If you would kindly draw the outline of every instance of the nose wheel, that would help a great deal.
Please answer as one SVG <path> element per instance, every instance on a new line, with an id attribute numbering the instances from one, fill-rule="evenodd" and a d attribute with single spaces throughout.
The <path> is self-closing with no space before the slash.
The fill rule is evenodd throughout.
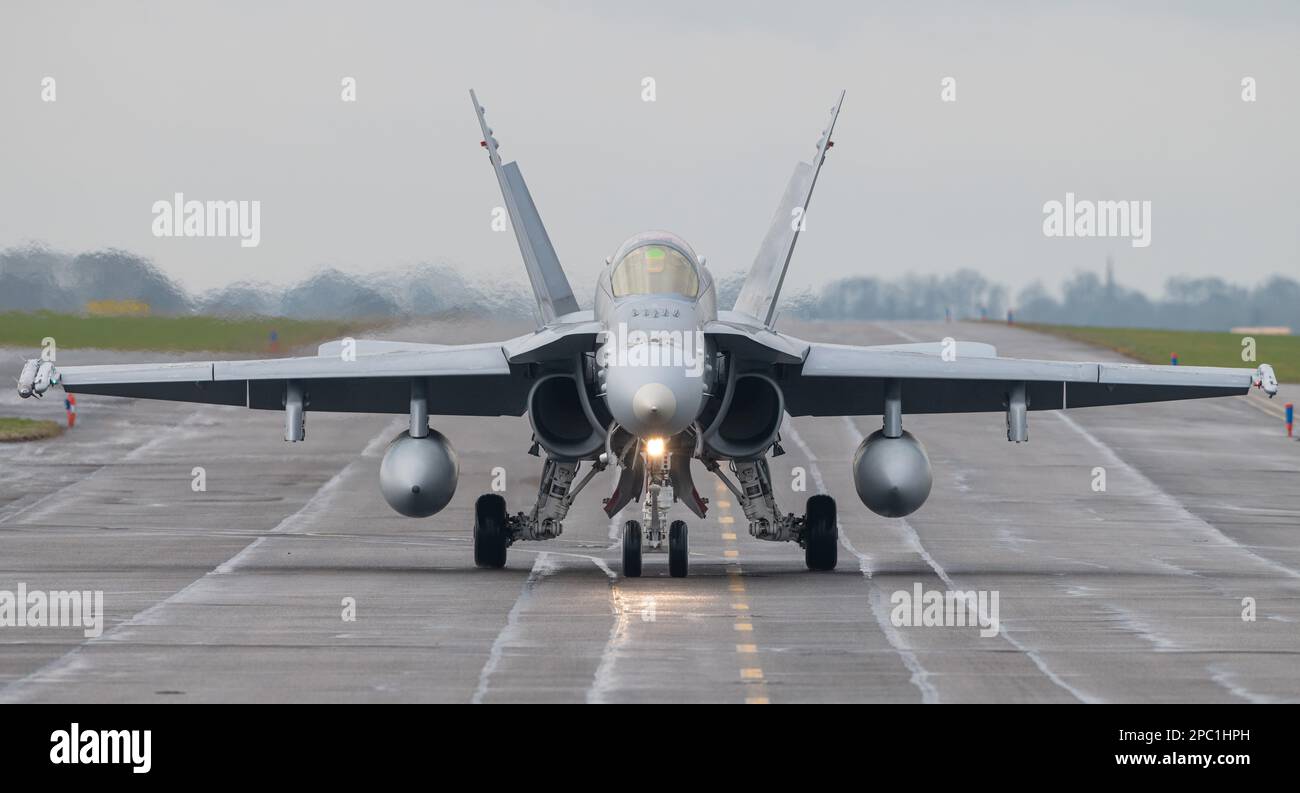
<path id="1" fill-rule="evenodd" d="M 630 520 L 624 523 L 622 545 L 622 563 L 624 576 L 630 578 L 640 577 L 642 570 L 642 526 L 637 520 Z"/>
<path id="2" fill-rule="evenodd" d="M 687 576 L 689 567 L 688 546 L 688 527 L 684 521 L 679 520 L 671 522 L 669 534 L 669 564 L 670 576 L 679 578 Z"/>

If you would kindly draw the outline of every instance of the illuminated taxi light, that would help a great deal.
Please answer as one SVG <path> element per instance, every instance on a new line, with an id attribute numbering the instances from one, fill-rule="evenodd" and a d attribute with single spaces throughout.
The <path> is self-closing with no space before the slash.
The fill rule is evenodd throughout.
<path id="1" fill-rule="evenodd" d="M 656 437 L 647 439 L 646 444 L 646 452 L 649 457 L 656 458 L 662 456 L 665 449 L 665 442 L 663 438 Z"/>

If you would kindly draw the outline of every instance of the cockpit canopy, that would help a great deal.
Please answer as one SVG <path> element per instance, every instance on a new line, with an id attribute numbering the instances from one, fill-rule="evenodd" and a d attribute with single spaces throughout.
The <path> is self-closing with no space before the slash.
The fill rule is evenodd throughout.
<path id="1" fill-rule="evenodd" d="M 674 246 L 658 242 L 649 242 L 630 249 L 613 264 L 610 281 L 613 297 L 618 298 L 633 295 L 648 295 L 671 294 L 694 298 L 698 296 L 700 288 L 700 276 L 692 259 Z"/>

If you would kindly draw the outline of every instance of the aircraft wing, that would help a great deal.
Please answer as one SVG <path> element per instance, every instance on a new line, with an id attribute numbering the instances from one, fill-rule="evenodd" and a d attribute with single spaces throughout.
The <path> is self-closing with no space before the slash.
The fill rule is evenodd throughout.
<path id="1" fill-rule="evenodd" d="M 27 366 L 18 386 L 20 394 L 39 396 L 51 383 L 61 384 L 66 392 L 241 406 L 257 409 L 281 410 L 285 408 L 287 387 L 291 382 L 300 387 L 307 411 L 405 413 L 410 410 L 412 382 L 424 380 L 430 415 L 523 415 L 531 379 L 525 366 L 511 366 L 503 343 L 435 346 L 373 345 L 358 341 L 355 356 L 345 356 L 337 343 L 322 346 L 320 355 L 260 360 L 61 366 L 46 372 L 41 386 L 33 389 Z"/>
<path id="2" fill-rule="evenodd" d="M 997 357 L 988 345 L 968 346 L 965 353 L 959 343 L 950 361 L 941 354 L 941 345 L 898 345 L 871 347 L 810 343 L 802 366 L 787 367 L 780 379 L 789 415 L 882 415 L 887 381 L 900 381 L 903 414 L 1005 411 L 1012 388 L 1024 383 L 1028 410 L 1043 410 L 1241 395 L 1257 384 L 1272 396 L 1278 387 L 1270 367 L 1262 365 L 1259 369 L 1049 361 Z"/>

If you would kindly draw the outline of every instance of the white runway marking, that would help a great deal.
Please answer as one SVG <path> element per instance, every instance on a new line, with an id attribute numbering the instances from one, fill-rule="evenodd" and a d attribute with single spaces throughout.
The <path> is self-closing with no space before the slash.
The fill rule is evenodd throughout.
<path id="1" fill-rule="evenodd" d="M 153 451 L 155 447 L 161 446 L 173 441 L 191 439 L 201 434 L 202 430 L 210 428 L 214 424 L 209 421 L 197 426 L 197 421 L 208 413 L 207 408 L 201 408 L 194 411 L 182 419 L 176 428 L 168 429 L 126 454 L 122 459 L 126 461 L 136 461 Z"/>
<path id="2" fill-rule="evenodd" d="M 592 556 L 592 561 L 605 573 L 609 581 L 611 608 L 613 612 L 614 620 L 591 685 L 586 694 L 585 699 L 588 704 L 603 704 L 607 702 L 609 693 L 614 690 L 616 681 L 615 668 L 629 637 L 630 622 L 621 589 L 618 585 L 618 575 L 602 560 Z M 611 522 L 611 526 L 617 525 L 618 515 Z"/>
<path id="3" fill-rule="evenodd" d="M 1141 491 L 1140 496 L 1154 505 L 1172 511 L 1180 523 L 1186 523 L 1201 530 L 1218 545 L 1240 551 L 1258 563 L 1266 566 L 1276 572 L 1291 578 L 1300 578 L 1300 573 L 1280 563 L 1262 556 L 1228 536 L 1213 525 L 1191 512 L 1174 497 L 1165 491 L 1136 468 L 1128 463 L 1107 444 L 1061 411 L 1052 411 L 1062 422 L 1080 435 L 1107 457 L 1108 465 L 1124 469 Z"/>
<path id="4" fill-rule="evenodd" d="M 916 343 L 922 342 L 923 340 L 901 329 L 882 323 L 872 323 L 875 327 L 898 336 L 909 342 Z"/>
<path id="5" fill-rule="evenodd" d="M 55 680 L 75 667 L 84 648 L 93 644 L 120 640 L 124 632 L 135 626 L 151 624 L 154 615 L 171 603 L 182 600 L 193 590 L 213 576 L 227 574 L 237 567 L 246 554 L 263 540 L 263 535 L 246 546 L 228 560 L 173 594 L 106 631 L 98 637 L 85 640 L 64 654 L 31 673 L 8 684 L 0 693 L 0 703 L 20 702 L 21 690 L 29 684 Z M 320 513 L 319 502 L 328 499 L 349 470 L 358 463 L 354 460 L 321 486 L 299 509 L 282 520 L 270 533 L 284 532 L 287 528 L 306 522 Z M 385 426 L 378 437 L 387 436 L 390 426 Z"/>
<path id="6" fill-rule="evenodd" d="M 999 635 L 1030 660 L 1041 673 L 1057 686 L 1082 702 L 1095 703 L 1101 700 L 1072 686 L 1052 670 L 1037 652 L 1027 647 L 1011 635 L 1004 624 L 1000 626 Z M 889 524 L 901 530 L 903 538 L 951 590 L 959 589 L 943 567 L 935 560 L 924 546 L 914 528 L 904 519 L 889 520 Z M 853 447 L 860 444 L 864 437 L 851 417 L 841 417 L 848 430 L 848 439 Z M 815 461 L 809 449 L 787 421 L 792 433 L 790 438 Z M 819 472 L 814 475 L 814 482 L 824 489 Z M 810 462 L 810 468 L 815 468 L 815 462 Z M 886 618 L 886 624 L 893 628 Z M 841 528 L 841 538 L 845 537 Z"/>
<path id="7" fill-rule="evenodd" d="M 922 701 L 926 704 L 939 704 L 939 692 L 931 680 L 931 675 L 923 666 L 903 634 L 893 625 L 888 616 L 889 608 L 886 604 L 881 589 L 873 585 L 869 593 L 869 599 L 873 614 L 889 642 L 899 654 L 911 674 L 911 681 L 922 693 Z M 840 529 L 839 536 L 841 545 L 858 559 L 860 572 L 870 581 L 874 574 L 871 558 L 854 547 L 844 532 Z"/>
<path id="8" fill-rule="evenodd" d="M 606 696 L 614 689 L 615 677 L 614 670 L 623 648 L 627 643 L 630 624 L 621 590 L 618 586 L 618 576 L 602 558 L 591 556 L 590 560 L 603 571 L 609 580 L 610 602 L 614 620 L 591 685 L 584 698 L 588 704 L 602 704 L 608 701 Z M 608 538 L 612 541 L 605 551 L 615 551 L 621 548 L 622 510 L 610 519 L 608 527 Z"/>
<path id="9" fill-rule="evenodd" d="M 180 430 L 167 430 L 163 434 L 155 436 L 137 446 L 121 458 L 126 462 L 133 462 L 155 447 L 169 441 L 193 438 L 212 424 L 203 424 L 197 430 L 192 424 L 206 412 L 203 408 L 194 411 L 182 420 Z M 49 493 L 30 504 L 0 518 L 0 523 L 7 523 L 30 514 L 29 520 L 21 521 L 25 524 L 39 519 L 50 512 L 51 508 L 46 506 L 48 502 L 65 493 L 71 488 L 82 485 L 95 478 L 111 466 L 101 465 L 89 474 L 66 484 Z"/>
<path id="10" fill-rule="evenodd" d="M 1287 699 L 1266 695 L 1258 694 L 1240 685 L 1237 681 L 1238 675 L 1211 665 L 1208 670 L 1211 674 L 1211 678 L 1214 682 L 1227 690 L 1234 695 L 1252 704 L 1266 704 L 1293 703 L 1298 700 Z"/>
<path id="11" fill-rule="evenodd" d="M 269 536 L 288 533 L 295 527 L 302 525 L 310 525 L 315 518 L 328 512 L 333 503 L 335 493 L 343 482 L 357 469 L 363 465 L 359 460 L 354 460 L 325 482 L 301 508 L 285 518 L 273 528 L 250 543 L 229 559 L 216 567 L 207 575 L 227 575 L 237 570 L 244 562 Z"/>
<path id="12" fill-rule="evenodd" d="M 1081 702 L 1091 704 L 1098 704 L 1105 701 L 1081 690 L 1067 682 L 1051 669 L 1037 651 L 1030 649 L 1010 634 L 1004 622 L 999 626 L 999 634 L 1014 647 L 1029 658 L 1036 668 L 1053 683 Z M 911 546 L 951 590 L 960 590 L 942 566 L 930 554 L 921 541 L 919 535 L 906 519 L 899 519 L 889 522 L 896 523 Z M 864 437 L 851 417 L 841 417 L 849 430 L 849 439 L 854 446 L 860 444 Z"/>
<path id="13" fill-rule="evenodd" d="M 1280 563 L 1262 556 L 1228 536 L 1212 524 L 1196 515 L 1139 470 L 1125 461 L 1113 448 L 1061 411 L 1053 412 L 1065 424 L 1084 438 L 1108 458 L 1107 464 L 1124 470 L 1141 491 L 1139 495 L 1156 506 L 1171 510 L 1180 525 L 1186 523 L 1202 530 L 1215 544 L 1245 553 L 1254 561 L 1290 578 L 1300 577 L 1300 573 Z M 1107 609 L 1121 618 L 1123 626 L 1151 643 L 1159 650 L 1178 650 L 1176 643 L 1156 634 L 1150 625 L 1128 611 L 1109 604 Z M 1253 703 L 1279 701 L 1274 698 L 1252 692 L 1237 681 L 1237 676 L 1220 668 L 1213 666 L 1206 668 L 1213 682 L 1240 698 Z M 1157 560 L 1160 565 L 1196 577 L 1197 573 Z"/>
<path id="14" fill-rule="evenodd" d="M 904 637 L 890 621 L 882 593 L 873 580 L 874 571 L 869 556 L 858 551 L 851 543 L 841 527 L 837 524 L 837 529 L 841 545 L 859 561 L 859 568 L 868 584 L 868 598 L 872 613 L 886 639 L 898 654 L 911 675 L 910 681 L 921 693 L 923 703 L 934 704 L 939 702 L 938 690 L 931 681 L 931 674 L 924 668 L 916 654 Z M 814 453 L 787 418 L 782 434 L 794 442 L 807 459 L 810 474 L 819 494 L 828 493 Z"/>
<path id="15" fill-rule="evenodd" d="M 369 458 L 378 456 L 385 450 L 392 439 L 400 430 L 408 425 L 410 420 L 406 417 L 395 419 L 379 434 L 374 437 L 362 451 L 361 456 Z"/>
<path id="16" fill-rule="evenodd" d="M 471 698 L 471 704 L 481 704 L 487 695 L 491 677 L 499 665 L 506 647 L 517 640 L 519 635 L 519 619 L 523 610 L 531 599 L 534 590 L 540 581 L 560 568 L 553 554 L 544 551 L 538 553 L 528 576 L 512 608 L 508 614 L 506 623 L 496 637 L 490 650 L 488 659 L 480 673 L 478 685 Z"/>

